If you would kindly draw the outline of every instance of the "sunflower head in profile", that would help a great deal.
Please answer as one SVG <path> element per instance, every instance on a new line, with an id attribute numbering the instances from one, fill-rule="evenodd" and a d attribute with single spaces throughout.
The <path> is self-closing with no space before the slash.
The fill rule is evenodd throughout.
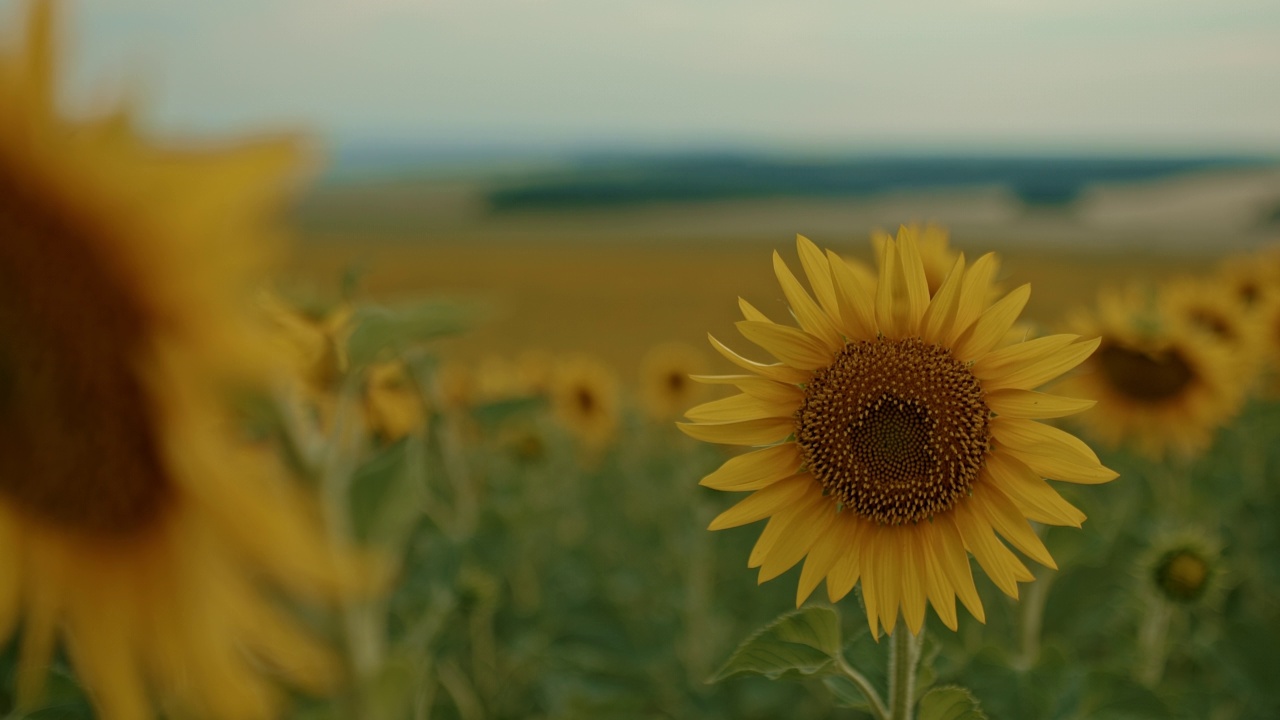
<path id="1" fill-rule="evenodd" d="M 1170 311 L 1170 304 L 1148 289 L 1135 286 L 1119 292 L 1107 291 L 1100 295 L 1096 310 L 1076 312 L 1068 321 L 1070 331 L 1100 335 L 1102 343 L 1097 353 L 1061 385 L 1066 391 L 1098 398 L 1098 407 L 1080 418 L 1093 434 L 1111 446 L 1126 445 L 1151 458 L 1159 459 L 1169 455 L 1193 456 L 1210 446 L 1218 429 L 1237 413 L 1244 399 L 1248 378 L 1242 377 L 1229 347 Z"/>
<path id="2" fill-rule="evenodd" d="M 682 411 L 705 394 L 705 385 L 696 382 L 691 376 L 703 371 L 707 365 L 705 353 L 684 343 L 670 342 L 654 346 L 642 358 L 640 372 L 640 383 L 641 399 L 648 415 L 656 421 L 669 421 L 679 417 Z"/>
<path id="3" fill-rule="evenodd" d="M 970 264 L 959 254 L 937 291 L 931 294 L 914 234 L 907 230 L 885 245 L 874 286 L 860 281 L 845 260 L 801 237 L 797 248 L 812 296 L 775 252 L 774 269 L 799 327 L 775 323 L 744 300 L 740 332 L 779 361 L 770 365 L 745 359 L 712 337 L 713 346 L 745 372 L 724 378 L 743 392 L 692 408 L 682 429 L 693 438 L 760 448 L 729 460 L 701 483 L 717 490 L 752 493 L 711 522 L 713 531 L 769 519 L 747 563 L 767 581 L 803 561 L 796 602 L 802 603 L 823 580 L 834 603 L 860 583 L 870 628 L 892 632 L 900 612 L 912 634 L 920 631 L 928 602 L 948 628 L 957 628 L 956 597 L 980 620 L 986 618 L 970 572 L 969 551 L 1001 590 L 1016 598 L 1018 583 L 1033 580 L 1031 572 L 1000 538 L 1039 563 L 1052 567 L 1055 563 L 1027 520 L 1079 527 L 1085 516 L 1056 493 L 1043 478 L 1098 484 L 1116 477 L 1080 439 L 1039 421 L 1090 408 L 1093 402 L 1038 393 L 1033 389 L 1081 363 L 1099 344 L 1075 335 L 1054 335 L 999 348 L 1030 295 L 1025 285 L 992 304 L 988 300 L 996 258 L 989 254 Z"/>
<path id="4" fill-rule="evenodd" d="M 151 146 L 136 134 L 123 109 L 96 119 L 70 120 L 55 109 L 53 3 L 36 1 L 20 42 L 0 50 L 0 334 L 0 500 L 0 640 L 19 633 L 18 704 L 33 707 L 57 645 L 61 643 L 103 719 L 148 718 L 159 703 L 172 715 L 223 718 L 271 718 L 284 698 L 276 679 L 321 692 L 337 679 L 338 663 L 294 619 L 283 602 L 332 598 L 355 581 L 352 563 L 325 538 L 313 506 L 274 458 L 244 440 L 225 401 L 228 389 L 266 383 L 283 364 L 272 361 L 273 345 L 253 317 L 253 293 L 275 245 L 274 215 L 298 164 L 293 142 L 259 142 L 213 151 Z"/>
<path id="5" fill-rule="evenodd" d="M 591 357 L 578 356 L 562 360 L 555 369 L 551 391 L 551 403 L 559 422 L 567 429 L 588 449 L 599 450 L 610 444 L 616 435 L 620 418 L 620 399 L 616 375 L 610 367 Z"/>

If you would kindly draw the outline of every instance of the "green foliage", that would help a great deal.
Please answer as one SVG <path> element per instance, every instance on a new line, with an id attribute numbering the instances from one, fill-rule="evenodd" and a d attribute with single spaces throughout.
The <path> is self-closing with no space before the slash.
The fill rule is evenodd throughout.
<path id="1" fill-rule="evenodd" d="M 917 716 L 918 720 L 987 720 L 987 716 L 981 711 L 979 703 L 967 689 L 956 686 L 946 686 L 930 690 L 920 699 Z"/>
<path id="2" fill-rule="evenodd" d="M 353 367 L 361 367 L 376 360 L 388 352 L 402 353 L 413 346 L 431 340 L 458 333 L 474 323 L 475 310 L 455 302 L 431 300 L 392 309 L 369 306 L 357 310 L 352 320 L 353 329 L 347 340 L 347 355 Z"/>
<path id="3" fill-rule="evenodd" d="M 725 664 L 708 681 L 715 682 L 740 674 L 757 674 L 773 679 L 789 679 L 833 673 L 840 647 L 840 621 L 835 611 L 827 607 L 811 606 L 787 613 L 755 633 L 742 643 Z"/>

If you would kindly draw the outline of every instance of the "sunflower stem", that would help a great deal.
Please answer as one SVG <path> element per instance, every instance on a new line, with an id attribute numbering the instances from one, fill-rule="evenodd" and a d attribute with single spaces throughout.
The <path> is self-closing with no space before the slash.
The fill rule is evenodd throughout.
<path id="1" fill-rule="evenodd" d="M 1169 603 L 1155 598 L 1151 603 L 1139 632 L 1139 663 L 1136 673 L 1137 679 L 1149 688 L 1158 685 L 1163 676 L 1168 650 L 1168 634 L 1174 608 Z"/>
<path id="2" fill-rule="evenodd" d="M 857 687 L 868 703 L 870 711 L 876 720 L 889 720 L 889 711 L 873 685 L 867 678 L 847 663 L 842 655 L 837 654 L 838 669 Z"/>
<path id="3" fill-rule="evenodd" d="M 1029 586 L 1021 604 L 1021 621 L 1020 625 L 1021 639 L 1020 653 L 1016 663 L 1017 669 L 1025 671 L 1033 667 L 1039 658 L 1044 612 L 1052 580 L 1054 575 L 1050 573 L 1044 573 Z"/>
<path id="4" fill-rule="evenodd" d="M 890 720 L 912 720 L 914 713 L 914 702 L 916 674 L 923 642 L 923 628 L 920 634 L 912 634 L 905 626 L 901 626 L 893 635 L 890 650 L 889 673 Z"/>

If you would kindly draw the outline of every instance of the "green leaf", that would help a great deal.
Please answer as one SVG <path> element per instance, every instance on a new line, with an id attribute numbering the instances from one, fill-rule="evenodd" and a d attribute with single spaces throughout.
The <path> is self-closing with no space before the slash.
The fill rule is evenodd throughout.
<path id="1" fill-rule="evenodd" d="M 357 311 L 352 321 L 354 328 L 347 342 L 348 357 L 353 366 L 360 367 L 377 359 L 379 355 L 388 350 L 401 350 L 416 343 L 461 332 L 472 324 L 474 312 L 452 301 L 425 301 L 408 307 L 393 309 L 366 307 Z"/>
<path id="2" fill-rule="evenodd" d="M 917 714 L 918 720 L 987 720 L 986 714 L 981 711 L 977 700 L 967 689 L 957 686 L 943 686 L 929 691 L 920 700 Z"/>
<path id="3" fill-rule="evenodd" d="M 844 675 L 831 675 L 823 679 L 823 683 L 832 694 L 836 706 L 870 713 L 871 706 L 856 684 Z"/>
<path id="4" fill-rule="evenodd" d="M 771 679 L 795 679 L 832 672 L 833 660 L 841 648 L 839 619 L 833 608 L 818 606 L 812 606 L 789 612 L 755 633 L 742 643 L 726 663 L 707 681 L 715 683 L 737 674 L 752 674 L 763 675 Z"/>

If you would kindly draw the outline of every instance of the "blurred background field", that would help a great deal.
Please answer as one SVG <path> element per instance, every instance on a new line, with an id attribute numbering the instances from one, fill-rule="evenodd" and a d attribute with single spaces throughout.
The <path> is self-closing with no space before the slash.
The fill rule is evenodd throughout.
<path id="1" fill-rule="evenodd" d="M 1280 167 L 1258 159 L 1104 160 L 1089 163 L 1068 158 L 903 160 L 909 171 L 898 185 L 913 181 L 926 187 L 904 189 L 874 174 L 894 165 L 891 160 L 795 164 L 740 158 L 651 158 L 577 163 L 547 171 L 478 168 L 451 177 L 427 164 L 415 169 L 367 158 L 361 163 L 338 156 L 337 164 L 296 210 L 302 240 L 290 263 L 294 282 L 317 293 L 334 293 L 337 280 L 353 269 L 370 297 L 389 300 L 427 293 L 470 300 L 485 308 L 486 320 L 450 347 L 451 354 L 470 359 L 520 348 L 590 352 L 631 374 L 648 347 L 670 339 L 705 347 L 706 332 L 725 338 L 737 316 L 735 297 L 741 295 L 777 317 L 785 313 L 768 258 L 775 247 L 787 253 L 797 232 L 851 257 L 869 260 L 872 229 L 895 230 L 899 223 L 936 222 L 951 229 L 953 246 L 972 256 L 994 250 L 1002 253 L 1005 282 L 1033 284 L 1026 317 L 1046 325 L 1059 321 L 1064 308 L 1091 301 L 1099 288 L 1131 280 L 1155 280 L 1201 271 L 1228 253 L 1250 249 L 1280 237 Z M 755 184 L 744 188 L 733 170 L 741 165 Z M 670 188 L 660 183 L 662 177 L 683 177 Z"/>

